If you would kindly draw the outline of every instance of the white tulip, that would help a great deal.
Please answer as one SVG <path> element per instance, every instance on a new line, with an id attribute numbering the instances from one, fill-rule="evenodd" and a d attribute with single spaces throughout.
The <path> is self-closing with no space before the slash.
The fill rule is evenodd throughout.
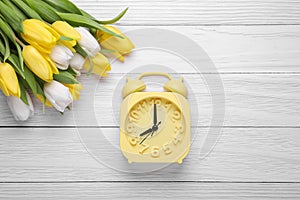
<path id="1" fill-rule="evenodd" d="M 62 84 L 54 80 L 53 81 L 45 84 L 44 87 L 44 91 L 45 95 L 50 102 L 58 111 L 63 112 L 64 112 L 66 107 L 70 105 L 73 101 L 72 96 L 69 90 L 70 89 L 66 87 Z"/>
<path id="2" fill-rule="evenodd" d="M 26 94 L 28 102 L 29 105 L 26 105 L 20 98 L 13 96 L 8 96 L 7 98 L 7 102 L 10 109 L 16 121 L 24 121 L 28 119 L 32 114 L 33 116 L 34 110 L 33 105 L 30 97 L 26 91 Z"/>
<path id="3" fill-rule="evenodd" d="M 72 59 L 70 61 L 70 65 L 73 69 L 80 70 L 82 69 L 85 62 L 85 58 L 79 54 L 78 53 L 74 53 Z"/>
<path id="4" fill-rule="evenodd" d="M 62 70 L 66 70 L 68 67 L 73 56 L 73 54 L 71 50 L 65 46 L 61 45 L 57 45 L 55 46 L 54 46 L 50 55 L 50 57 L 55 63 L 57 67 L 58 68 Z"/>
<path id="5" fill-rule="evenodd" d="M 91 56 L 95 56 L 101 49 L 99 44 L 98 42 L 88 30 L 82 27 L 79 27 L 75 28 L 79 33 L 81 36 L 80 40 L 78 40 L 79 45 Z"/>

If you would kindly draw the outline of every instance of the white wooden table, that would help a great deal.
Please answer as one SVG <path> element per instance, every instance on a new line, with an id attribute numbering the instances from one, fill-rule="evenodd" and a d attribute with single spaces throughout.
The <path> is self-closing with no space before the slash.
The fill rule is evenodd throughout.
<path id="1" fill-rule="evenodd" d="M 205 1 L 189 0 L 119 1 L 115 0 L 105 1 L 90 0 L 86 1 L 73 0 L 77 5 L 100 19 L 107 19 L 112 17 L 122 9 L 129 6 L 129 12 L 118 24 L 122 30 L 128 31 L 143 28 L 159 28 L 180 33 L 193 40 L 204 49 L 216 66 L 218 73 L 204 72 L 209 76 L 220 76 L 223 80 L 226 108 L 225 120 L 221 135 L 214 148 L 204 159 L 200 159 L 198 143 L 202 140 L 201 133 L 210 128 L 208 120 L 211 109 L 209 99 L 204 93 L 205 87 L 196 81 L 197 74 L 181 69 L 186 79 L 195 91 L 199 107 L 203 110 L 199 114 L 200 126 L 199 135 L 193 142 L 191 152 L 182 165 L 173 165 L 151 172 L 135 174 L 119 170 L 125 161 L 117 150 L 111 151 L 113 145 L 118 145 L 118 127 L 113 117 L 111 92 L 129 67 L 138 65 L 141 60 L 136 58 L 141 51 L 134 52 L 124 64 L 114 63 L 113 69 L 108 78 L 100 80 L 93 76 L 88 78 L 84 75 L 80 78 L 85 88 L 80 101 L 75 103 L 73 111 L 68 111 L 62 116 L 49 108 L 43 114 L 39 104 L 35 116 L 25 123 L 16 123 L 8 109 L 4 96 L 0 94 L 0 199 L 117 199 L 121 198 L 140 199 L 160 198 L 179 199 L 197 198 L 210 199 L 300 199 L 300 35 L 300 2 L 296 0 L 287 1 L 271 0 L 215 0 Z M 95 160 L 83 145 L 77 133 L 92 133 L 100 130 L 105 134 L 106 138 L 101 145 L 104 150 L 102 162 Z M 143 59 L 142 63 L 161 63 L 179 67 L 187 64 L 179 59 L 164 60 L 164 55 L 151 50 Z M 97 121 L 89 118 L 90 101 L 94 103 Z M 96 83 L 99 86 L 92 97 L 90 92 Z M 82 121 L 75 120 L 76 116 L 82 116 Z"/>

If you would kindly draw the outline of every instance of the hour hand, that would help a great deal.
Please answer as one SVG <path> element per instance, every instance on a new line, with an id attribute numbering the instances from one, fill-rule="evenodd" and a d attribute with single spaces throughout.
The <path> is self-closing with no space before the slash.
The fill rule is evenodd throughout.
<path id="1" fill-rule="evenodd" d="M 145 131 L 139 135 L 141 137 L 151 132 L 152 132 L 152 128 L 149 128 L 149 129 Z"/>

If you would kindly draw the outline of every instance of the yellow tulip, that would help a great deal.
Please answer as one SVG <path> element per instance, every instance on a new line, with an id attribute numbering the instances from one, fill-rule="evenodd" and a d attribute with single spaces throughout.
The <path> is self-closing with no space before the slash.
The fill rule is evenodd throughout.
<path id="1" fill-rule="evenodd" d="M 46 53 L 50 53 L 52 49 L 56 44 L 57 41 L 59 40 L 60 36 L 53 28 L 45 23 L 39 20 L 35 19 L 27 19 L 23 21 L 24 31 L 21 35 L 24 40 L 33 46 L 40 51 Z"/>
<path id="2" fill-rule="evenodd" d="M 83 88 L 81 83 L 77 84 L 63 84 L 67 87 L 68 87 L 74 101 L 77 100 L 81 99 L 80 98 L 80 90 L 82 90 L 82 88 Z"/>
<path id="3" fill-rule="evenodd" d="M 80 39 L 81 37 L 79 33 L 70 25 L 66 22 L 62 21 L 57 21 L 52 24 L 52 28 L 57 31 L 60 35 L 70 38 L 74 39 L 70 41 L 62 40 L 59 42 L 61 43 L 70 49 L 74 52 L 76 51 L 72 48 L 76 45 L 76 41 Z"/>
<path id="4" fill-rule="evenodd" d="M 116 37 L 109 34 L 100 30 L 98 30 L 96 35 L 98 39 L 98 41 L 103 48 L 115 51 L 111 53 L 116 57 L 116 58 L 123 62 L 124 60 L 124 55 L 128 54 L 132 51 L 131 50 L 135 48 L 134 44 L 132 43 L 128 37 L 124 35 L 121 31 L 116 28 L 112 26 L 105 25 L 102 27 L 104 27 L 109 30 L 116 33 L 117 34 L 122 36 L 123 38 Z"/>
<path id="5" fill-rule="evenodd" d="M 96 56 L 91 59 L 93 63 L 93 69 L 92 73 L 96 74 L 100 76 L 107 76 L 106 72 L 111 70 L 111 67 L 109 61 L 105 56 L 100 53 L 97 53 Z M 89 70 L 91 66 L 89 59 L 86 59 L 86 60 L 83 66 L 85 68 L 83 69 Z"/>
<path id="6" fill-rule="evenodd" d="M 60 35 L 65 36 L 71 38 L 75 40 L 79 40 L 81 38 L 79 33 L 70 25 L 66 22 L 62 21 L 57 21 L 52 24 L 52 28 L 57 31 Z"/>
<path id="7" fill-rule="evenodd" d="M 20 93 L 20 88 L 17 76 L 14 69 L 13 68 L 10 64 L 6 63 L 0 63 L 0 88 L 3 92 L 5 96 L 15 96 L 20 98 L 21 92 Z"/>
<path id="8" fill-rule="evenodd" d="M 48 55 L 43 54 L 39 52 L 36 48 L 30 45 L 24 47 L 22 53 L 24 60 L 25 63 L 33 73 L 37 75 L 38 77 L 47 82 L 51 82 L 53 79 L 53 73 L 57 74 L 59 73 L 55 65 Z"/>

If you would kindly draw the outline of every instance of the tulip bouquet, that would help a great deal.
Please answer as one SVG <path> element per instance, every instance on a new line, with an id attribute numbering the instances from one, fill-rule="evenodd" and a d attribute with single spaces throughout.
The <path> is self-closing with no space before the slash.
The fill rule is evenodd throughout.
<path id="1" fill-rule="evenodd" d="M 31 98 L 36 97 L 44 105 L 53 107 L 62 113 L 72 104 L 72 102 L 79 99 L 82 86 L 77 77 L 81 75 L 81 70 L 86 70 L 88 75 L 92 73 L 102 76 L 107 76 L 106 72 L 111 69 L 109 60 L 106 56 L 112 55 L 121 61 L 124 61 L 124 55 L 129 54 L 134 47 L 131 41 L 121 32 L 116 28 L 109 25 L 119 20 L 126 13 L 126 9 L 113 19 L 105 21 L 99 21 L 86 12 L 79 8 L 68 0 L 0 0 L 0 88 L 5 96 L 7 96 L 8 105 L 16 120 L 26 120 L 34 113 L 34 109 Z"/>

